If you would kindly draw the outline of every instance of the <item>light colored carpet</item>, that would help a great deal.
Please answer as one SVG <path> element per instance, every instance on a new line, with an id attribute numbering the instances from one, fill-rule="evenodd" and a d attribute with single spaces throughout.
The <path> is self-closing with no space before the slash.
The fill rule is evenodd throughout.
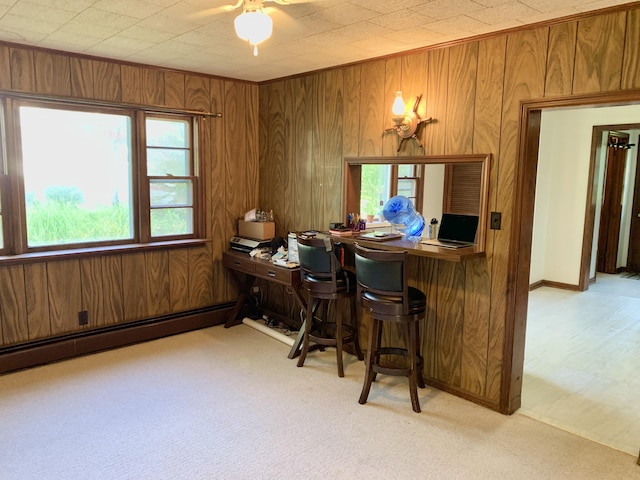
<path id="1" fill-rule="evenodd" d="M 520 415 L 504 416 L 443 392 L 428 388 L 420 391 L 422 414 L 412 412 L 405 378 L 379 377 L 365 406 L 357 404 L 364 370 L 362 363 L 347 355 L 345 378 L 337 377 L 334 350 L 310 353 L 304 367 L 298 369 L 293 361 L 286 358 L 289 347 L 243 324 L 229 329 L 216 327 L 18 372 L 0 377 L 0 478 L 4 480 L 51 479 L 253 479 L 499 479 L 640 479 L 640 468 L 633 457 Z"/>

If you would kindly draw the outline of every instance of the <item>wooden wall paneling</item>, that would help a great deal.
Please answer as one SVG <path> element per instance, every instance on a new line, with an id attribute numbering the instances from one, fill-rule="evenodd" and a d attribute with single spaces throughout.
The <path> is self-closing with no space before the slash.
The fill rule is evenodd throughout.
<path id="1" fill-rule="evenodd" d="M 34 51 L 35 78 L 36 90 L 39 93 L 65 96 L 69 96 L 71 92 L 71 82 L 70 63 L 69 56 L 65 55 L 55 54 L 42 51 Z"/>
<path id="2" fill-rule="evenodd" d="M 343 106 L 343 96 L 344 74 L 342 69 L 334 69 L 320 73 L 319 78 L 320 83 L 318 91 L 323 93 L 322 105 L 318 105 L 319 128 L 315 131 L 324 132 L 318 141 L 320 145 L 322 168 L 321 184 L 322 188 L 322 208 L 319 217 L 319 228 L 327 229 L 331 221 L 341 221 L 342 213 L 341 205 L 342 201 L 341 195 L 335 192 L 341 192 L 343 167 L 342 146 L 342 136 L 343 124 L 342 120 Z"/>
<path id="3" fill-rule="evenodd" d="M 421 119 L 425 119 L 429 118 L 426 101 L 428 87 L 427 83 L 428 63 L 428 55 L 426 51 L 415 53 L 401 57 L 402 67 L 401 66 L 402 76 L 401 88 L 406 105 L 410 109 L 413 107 L 417 96 L 421 95 L 422 97 L 417 110 Z M 422 126 L 418 132 L 418 137 L 423 146 L 421 148 L 415 140 L 405 141 L 401 153 L 407 155 L 424 155 L 425 130 L 430 126 L 426 124 Z M 389 128 L 393 123 L 391 119 L 391 103 L 387 107 L 388 118 L 385 124 L 385 128 Z M 398 142 L 398 135 L 394 132 L 395 137 L 394 141 Z"/>
<path id="4" fill-rule="evenodd" d="M 20 48 L 10 48 L 11 89 L 14 90 L 29 92 L 35 92 L 36 90 L 34 59 L 34 55 L 32 50 Z"/>
<path id="5" fill-rule="evenodd" d="M 145 259 L 147 278 L 147 296 L 149 303 L 149 316 L 158 316 L 166 314 L 171 311 L 170 304 L 170 296 L 171 292 L 170 287 L 169 260 L 169 256 L 167 251 L 150 251 L 145 253 Z"/>
<path id="6" fill-rule="evenodd" d="M 382 136 L 385 126 L 384 122 L 385 114 L 384 116 L 385 87 L 384 83 L 385 73 L 385 61 L 373 61 L 362 64 L 361 73 L 361 81 L 359 117 L 359 132 L 358 141 L 359 149 L 358 156 L 378 156 L 382 155 Z"/>
<path id="7" fill-rule="evenodd" d="M 227 177 L 225 181 L 226 196 L 225 196 L 228 213 L 234 224 L 242 217 L 247 210 L 258 207 L 254 204 L 250 205 L 246 199 L 253 198 L 248 190 L 257 191 L 257 185 L 252 183 L 252 179 L 247 177 L 247 162 L 241 162 L 237 159 L 243 159 L 247 157 L 246 130 L 246 124 L 243 111 L 244 101 L 243 95 L 244 91 L 232 82 L 226 81 L 225 86 L 225 108 L 223 116 L 226 132 L 224 146 Z"/>
<path id="8" fill-rule="evenodd" d="M 265 188 L 265 185 L 269 185 L 270 176 L 269 153 L 270 123 L 269 106 L 270 102 L 269 93 L 271 88 L 271 84 L 268 84 L 259 86 L 259 109 L 259 130 L 258 134 L 259 142 L 259 174 L 260 184 L 258 201 L 260 205 L 268 205 L 267 199 L 271 196 L 270 188 Z"/>
<path id="9" fill-rule="evenodd" d="M 261 190 L 267 193 L 261 197 L 265 208 L 273 209 L 276 225 L 276 233 L 284 235 L 286 227 L 291 224 L 296 211 L 294 196 L 295 192 L 295 181 L 288 184 L 286 179 L 288 175 L 295 176 L 297 166 L 293 158 L 291 146 L 295 139 L 295 120 L 291 120 L 295 112 L 295 107 L 290 103 L 298 97 L 291 97 L 286 100 L 291 87 L 289 82 L 294 80 L 286 80 L 268 85 L 266 112 L 269 122 L 267 149 L 271 161 L 263 163 L 265 169 L 261 177 Z M 263 165 L 261 161 L 261 169 Z"/>
<path id="10" fill-rule="evenodd" d="M 359 149 L 359 126 L 360 120 L 359 116 L 360 108 L 360 92 L 362 69 L 361 65 L 353 65 L 345 68 L 344 79 L 343 121 L 343 139 L 342 143 L 343 149 L 342 156 L 354 156 L 358 155 Z"/>
<path id="11" fill-rule="evenodd" d="M 70 72 L 71 96 L 78 98 L 95 98 L 94 87 L 93 64 L 91 60 L 71 56 L 70 59 Z"/>
<path id="12" fill-rule="evenodd" d="M 556 24 L 550 27 L 547 63 L 547 72 L 545 84 L 545 97 L 570 95 L 572 90 L 574 69 L 577 28 L 577 21 Z"/>
<path id="13" fill-rule="evenodd" d="M 121 67 L 121 78 L 122 100 L 124 103 L 143 104 L 142 97 L 141 67 L 134 66 L 123 64 Z"/>
<path id="14" fill-rule="evenodd" d="M 409 268 L 408 272 L 411 284 L 425 293 L 427 300 L 427 309 L 424 321 L 422 325 L 421 339 L 422 353 L 424 362 L 423 369 L 426 376 L 435 378 L 436 372 L 436 352 L 437 344 L 436 329 L 438 318 L 438 273 L 437 268 L 438 264 L 437 260 L 424 257 L 410 257 Z"/>
<path id="15" fill-rule="evenodd" d="M 188 249 L 173 249 L 168 252 L 169 292 L 169 299 L 170 303 L 169 308 L 171 312 L 177 312 L 184 311 L 189 309 L 189 302 Z M 223 271 L 223 267 L 214 265 L 213 276 L 218 277 Z M 215 283 L 214 279 L 214 285 L 224 293 L 225 292 L 224 285 Z M 220 301 L 225 299 L 222 295 Z"/>
<path id="16" fill-rule="evenodd" d="M 228 241 L 235 233 L 235 227 L 224 214 L 225 194 L 224 182 L 227 177 L 224 156 L 224 120 L 220 118 L 209 118 L 205 121 L 209 131 L 207 147 L 204 151 L 209 153 L 204 159 L 205 165 L 203 176 L 205 181 L 207 227 L 206 228 L 206 237 L 219 240 L 211 242 L 213 269 L 213 297 L 215 302 L 223 302 L 230 298 L 227 285 L 230 281 L 229 274 L 222 265 L 222 254 L 228 247 Z M 217 79 L 210 79 L 211 108 L 213 112 L 222 112 L 224 107 L 224 81 Z M 172 311 L 182 303 L 172 295 Z"/>
<path id="17" fill-rule="evenodd" d="M 500 154 L 500 139 L 504 82 L 506 43 L 506 35 L 480 41 L 478 51 L 478 63 L 474 120 L 474 153 L 492 153 L 492 159 L 490 170 L 490 188 L 488 206 L 489 211 L 498 211 L 497 192 L 499 166 L 498 161 Z M 485 388 L 485 395 L 491 396 L 493 402 L 498 402 L 501 373 L 503 351 L 498 339 L 503 338 L 504 321 L 501 317 L 495 318 L 490 315 L 490 304 L 485 313 L 489 320 L 488 345 Z M 486 226 L 485 267 L 491 277 L 495 232 Z M 476 269 L 467 272 L 468 280 L 479 284 L 475 279 Z M 484 287 L 488 290 L 487 295 L 491 295 L 491 282 Z M 488 394 L 486 387 L 490 383 L 494 389 Z M 468 380 L 463 377 L 463 382 L 468 386 Z"/>
<path id="18" fill-rule="evenodd" d="M 131 254 L 126 254 L 121 257 L 122 271 L 123 300 L 124 320 L 126 322 L 142 319 L 148 316 L 149 308 L 147 294 L 148 290 L 147 283 L 148 278 L 145 257 L 145 253 L 135 253 Z"/>
<path id="19" fill-rule="evenodd" d="M 168 107 L 179 108 L 185 108 L 185 75 L 177 72 L 165 71 L 163 75 L 164 79 L 164 105 Z M 221 82 L 218 80 L 211 80 L 213 81 Z"/>
<path id="20" fill-rule="evenodd" d="M 110 255 L 101 257 L 102 290 L 101 294 L 103 301 L 103 316 L 105 325 L 115 324 L 124 322 L 125 318 L 124 307 L 124 280 L 122 262 L 122 255 Z"/>
<path id="21" fill-rule="evenodd" d="M 317 113 L 317 91 L 313 90 L 318 84 L 316 74 L 302 78 L 296 78 L 285 81 L 284 102 L 285 114 L 283 127 L 280 124 L 280 120 L 275 112 L 279 103 L 274 102 L 270 107 L 273 114 L 272 118 L 276 121 L 275 128 L 280 127 L 285 134 L 282 170 L 277 172 L 283 177 L 281 179 L 271 178 L 272 184 L 276 186 L 276 194 L 283 191 L 281 206 L 286 222 L 287 230 L 320 228 L 315 223 L 316 216 L 314 200 L 319 192 L 318 185 L 314 180 L 316 164 L 319 160 L 319 152 L 314 144 L 314 133 L 319 129 L 314 123 Z M 274 140 L 280 140 L 277 136 Z M 279 146 L 276 142 L 275 147 Z"/>
<path id="22" fill-rule="evenodd" d="M 213 304 L 214 287 L 213 282 L 213 250 L 214 246 L 210 244 L 202 248 L 190 249 L 188 253 L 188 262 L 189 308 L 196 308 Z M 185 107 L 189 109 L 207 111 L 211 110 L 211 83 L 209 78 L 202 75 L 189 74 L 185 76 Z M 228 239 L 212 238 L 212 242 L 227 245 Z M 223 110 L 223 118 L 217 120 L 228 120 L 228 112 Z M 244 138 L 244 132 L 241 128 L 238 132 L 239 138 Z M 223 213 L 218 209 L 218 216 Z"/>
<path id="23" fill-rule="evenodd" d="M 541 28 L 510 34 L 507 39 L 501 132 L 500 154 L 497 160 L 498 176 L 495 187 L 497 196 L 496 209 L 502 212 L 502 229 L 494 232 L 492 257 L 491 314 L 492 322 L 500 322 L 490 327 L 494 344 L 501 349 L 506 346 L 500 354 L 494 350 L 489 354 L 487 395 L 492 401 L 497 401 L 501 392 L 508 391 L 499 382 L 521 381 L 521 377 L 516 379 L 504 370 L 511 372 L 511 358 L 504 358 L 511 353 L 504 342 L 511 339 L 511 332 L 505 330 L 505 325 L 500 319 L 506 318 L 508 308 L 514 299 L 508 297 L 510 290 L 508 286 L 510 261 L 511 235 L 514 223 L 520 221 L 514 218 L 515 183 L 519 142 L 520 101 L 528 99 L 542 97 L 544 90 L 545 71 L 548 39 L 548 28 Z M 513 386 L 509 391 L 521 392 L 521 384 Z M 500 408 L 508 408 L 504 404 Z M 507 401 L 502 397 L 501 402 Z"/>
<path id="24" fill-rule="evenodd" d="M 474 117 L 473 138 L 473 153 L 491 153 L 494 157 L 490 185 L 496 185 L 497 171 L 495 159 L 499 157 L 501 120 L 502 116 L 502 104 L 504 81 L 506 42 L 506 36 L 499 36 L 479 42 L 478 47 L 478 63 L 475 92 L 476 92 Z"/>
<path id="25" fill-rule="evenodd" d="M 82 309 L 81 276 L 80 271 L 80 263 L 78 259 L 74 260 L 52 261 L 47 262 L 47 280 L 49 300 L 49 309 L 52 335 L 58 335 L 79 330 L 78 318 L 78 314 Z"/>
<path id="26" fill-rule="evenodd" d="M 213 304 L 213 275 L 212 268 L 211 253 L 209 249 L 205 247 L 199 248 L 192 248 L 188 250 L 188 263 L 189 304 L 189 308 L 198 308 L 211 305 Z"/>
<path id="27" fill-rule="evenodd" d="M 209 111 L 211 102 L 210 87 L 210 83 L 209 78 L 201 75 L 187 74 L 185 77 L 185 108 L 195 110 Z"/>
<path id="28" fill-rule="evenodd" d="M 140 82 L 140 93 L 141 103 L 147 105 L 165 105 L 165 82 L 164 73 L 162 70 L 154 68 L 139 68 Z"/>
<path id="29" fill-rule="evenodd" d="M 578 21 L 576 53 L 573 94 L 580 94 L 620 90 L 626 25 L 626 12 L 622 11 L 609 14 L 590 17 Z"/>
<path id="30" fill-rule="evenodd" d="M 621 89 L 640 89 L 640 7 L 639 9 L 629 10 L 627 14 L 626 35 L 624 45 L 624 50 L 622 70 L 622 80 Z"/>
<path id="31" fill-rule="evenodd" d="M 461 386 L 463 390 L 479 396 L 484 396 L 487 382 L 488 347 L 490 341 L 489 332 L 490 286 L 491 282 L 486 260 L 482 258 L 465 262 L 464 307 L 464 323 L 462 341 L 461 376 Z"/>
<path id="32" fill-rule="evenodd" d="M 434 121 L 425 127 L 425 155 L 441 155 L 445 153 L 444 146 L 447 122 L 446 113 L 448 95 L 458 93 L 456 92 L 448 92 L 447 84 L 449 65 L 449 49 L 436 49 L 428 52 L 428 66 L 427 79 L 428 91 L 425 99 L 427 110 Z"/>
<path id="33" fill-rule="evenodd" d="M 48 290 L 47 285 L 47 264 L 44 262 L 24 264 L 24 283 L 26 299 L 26 315 L 28 327 L 29 339 L 32 340 L 49 337 L 51 335 L 51 331 Z"/>
<path id="34" fill-rule="evenodd" d="M 23 266 L 19 265 L 0 267 L 0 319 L 2 323 L 2 338 L 4 346 L 25 341 L 29 339 L 28 323 L 26 303 L 26 289 Z"/>
<path id="35" fill-rule="evenodd" d="M 94 94 L 97 99 L 108 101 L 121 102 L 122 98 L 121 69 L 119 64 L 111 62 L 93 60 L 93 64 Z"/>
<path id="36" fill-rule="evenodd" d="M 448 82 L 448 90 L 453 93 L 447 96 L 447 111 L 446 116 L 447 120 L 444 150 L 446 154 L 473 154 L 473 135 L 475 103 L 476 96 L 475 92 L 477 77 L 478 49 L 478 42 L 470 42 L 451 47 L 449 57 Z"/>
<path id="37" fill-rule="evenodd" d="M 0 68 L 0 89 L 9 90 L 11 87 L 11 70 L 10 51 L 9 47 L 4 45 L 0 45 L 0 66 L 3 68 Z"/>
<path id="38" fill-rule="evenodd" d="M 82 258 L 80 261 L 82 304 L 81 309 L 88 312 L 88 328 L 102 326 L 106 324 L 104 312 L 103 280 L 101 256 L 91 258 Z"/>
<path id="39" fill-rule="evenodd" d="M 258 133 L 259 126 L 258 109 L 258 88 L 256 85 L 241 83 L 235 84 L 241 88 L 242 102 L 238 110 L 244 114 L 245 122 L 245 133 L 244 137 L 246 146 L 246 180 L 253 188 L 247 189 L 245 203 L 247 210 L 254 207 L 259 207 L 258 201 L 259 195 L 259 156 Z M 260 208 L 268 208 L 264 206 Z"/>
<path id="40" fill-rule="evenodd" d="M 382 156 L 396 156 L 400 140 L 400 138 L 394 130 L 387 132 L 385 130 L 392 127 L 394 123 L 392 119 L 394 115 L 391 109 L 396 95 L 397 91 L 401 90 L 403 94 L 403 98 L 405 105 L 405 110 L 412 108 L 412 99 L 415 93 L 408 87 L 414 74 L 413 72 L 407 74 L 407 88 L 405 89 L 403 81 L 402 57 L 394 57 L 385 60 L 384 89 L 382 104 L 381 103 L 383 125 L 380 131 L 382 143 Z M 413 148 L 414 140 L 408 140 L 404 142 L 401 150 L 401 154 L 408 154 Z"/>
<path id="41" fill-rule="evenodd" d="M 463 351 L 463 341 L 465 304 L 464 300 L 465 272 L 463 263 L 450 262 L 437 260 L 437 276 L 438 280 L 437 295 L 437 305 L 435 357 L 435 377 L 448 385 L 457 387 L 461 386 L 461 363 Z"/>

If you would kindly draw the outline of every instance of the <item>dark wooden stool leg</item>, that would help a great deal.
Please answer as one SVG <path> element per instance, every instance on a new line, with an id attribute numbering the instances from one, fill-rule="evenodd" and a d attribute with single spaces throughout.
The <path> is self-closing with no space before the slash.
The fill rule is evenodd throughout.
<path id="1" fill-rule="evenodd" d="M 305 316 L 304 329 L 304 334 L 302 344 L 302 348 L 297 364 L 298 367 L 303 367 L 309 348 L 309 336 L 312 326 L 313 322 L 314 312 L 317 307 L 320 300 L 309 297 Z"/>
<path id="2" fill-rule="evenodd" d="M 409 382 L 410 396 L 414 412 L 419 413 L 421 412 L 417 390 L 418 377 L 417 344 L 418 342 L 416 338 L 417 334 L 417 328 L 418 324 L 415 320 L 408 324 L 409 332 L 409 351 L 410 367 Z"/>
<path id="3" fill-rule="evenodd" d="M 355 352 L 358 360 L 363 360 L 364 358 L 362 351 L 360 347 L 359 334 L 359 324 L 357 318 L 357 307 L 356 303 L 357 301 L 355 296 L 350 297 L 351 311 L 351 324 L 353 332 L 353 339 Z"/>
<path id="4" fill-rule="evenodd" d="M 365 376 L 362 391 L 359 400 L 359 404 L 366 404 L 372 383 L 374 381 L 375 375 L 373 368 L 374 359 L 376 356 L 377 347 L 379 343 L 381 327 L 381 322 L 372 317 L 369 335 L 368 348 L 365 363 Z"/>
<path id="5" fill-rule="evenodd" d="M 418 318 L 413 323 L 415 331 L 415 335 L 416 354 L 418 359 L 422 358 L 422 362 L 418 365 L 417 380 L 417 384 L 419 388 L 425 388 L 426 386 L 424 380 L 423 373 L 422 369 L 424 368 L 424 360 L 422 357 L 422 351 L 420 343 L 420 319 Z"/>
<path id="6" fill-rule="evenodd" d="M 343 354 L 343 326 L 342 317 L 339 313 L 338 308 L 337 301 L 335 301 L 335 314 L 334 312 L 335 319 L 336 333 L 335 331 L 336 339 L 336 348 L 337 364 L 339 377 L 344 377 Z"/>

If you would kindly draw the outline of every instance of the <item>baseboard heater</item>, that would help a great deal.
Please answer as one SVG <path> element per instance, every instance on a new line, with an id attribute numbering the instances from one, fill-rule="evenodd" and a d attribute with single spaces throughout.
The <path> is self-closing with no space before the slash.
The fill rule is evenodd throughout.
<path id="1" fill-rule="evenodd" d="M 233 303 L 226 303 L 209 307 L 126 323 L 108 326 L 47 339 L 43 339 L 16 345 L 0 348 L 0 374 L 111 349 L 217 325 L 224 323 L 233 307 Z"/>

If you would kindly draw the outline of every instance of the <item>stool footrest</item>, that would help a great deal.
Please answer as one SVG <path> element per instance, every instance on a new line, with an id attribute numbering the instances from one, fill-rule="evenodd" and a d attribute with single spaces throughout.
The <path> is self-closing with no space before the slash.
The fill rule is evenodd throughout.
<path id="1" fill-rule="evenodd" d="M 375 354 L 375 358 L 372 365 L 372 370 L 377 373 L 396 376 L 409 376 L 411 373 L 411 368 L 410 364 L 407 366 L 400 366 L 391 364 L 387 365 L 381 364 L 380 357 L 383 355 L 392 355 L 405 357 L 410 362 L 408 349 L 396 347 L 384 347 L 376 350 Z M 422 356 L 416 355 L 418 369 L 422 367 L 423 361 Z"/>

